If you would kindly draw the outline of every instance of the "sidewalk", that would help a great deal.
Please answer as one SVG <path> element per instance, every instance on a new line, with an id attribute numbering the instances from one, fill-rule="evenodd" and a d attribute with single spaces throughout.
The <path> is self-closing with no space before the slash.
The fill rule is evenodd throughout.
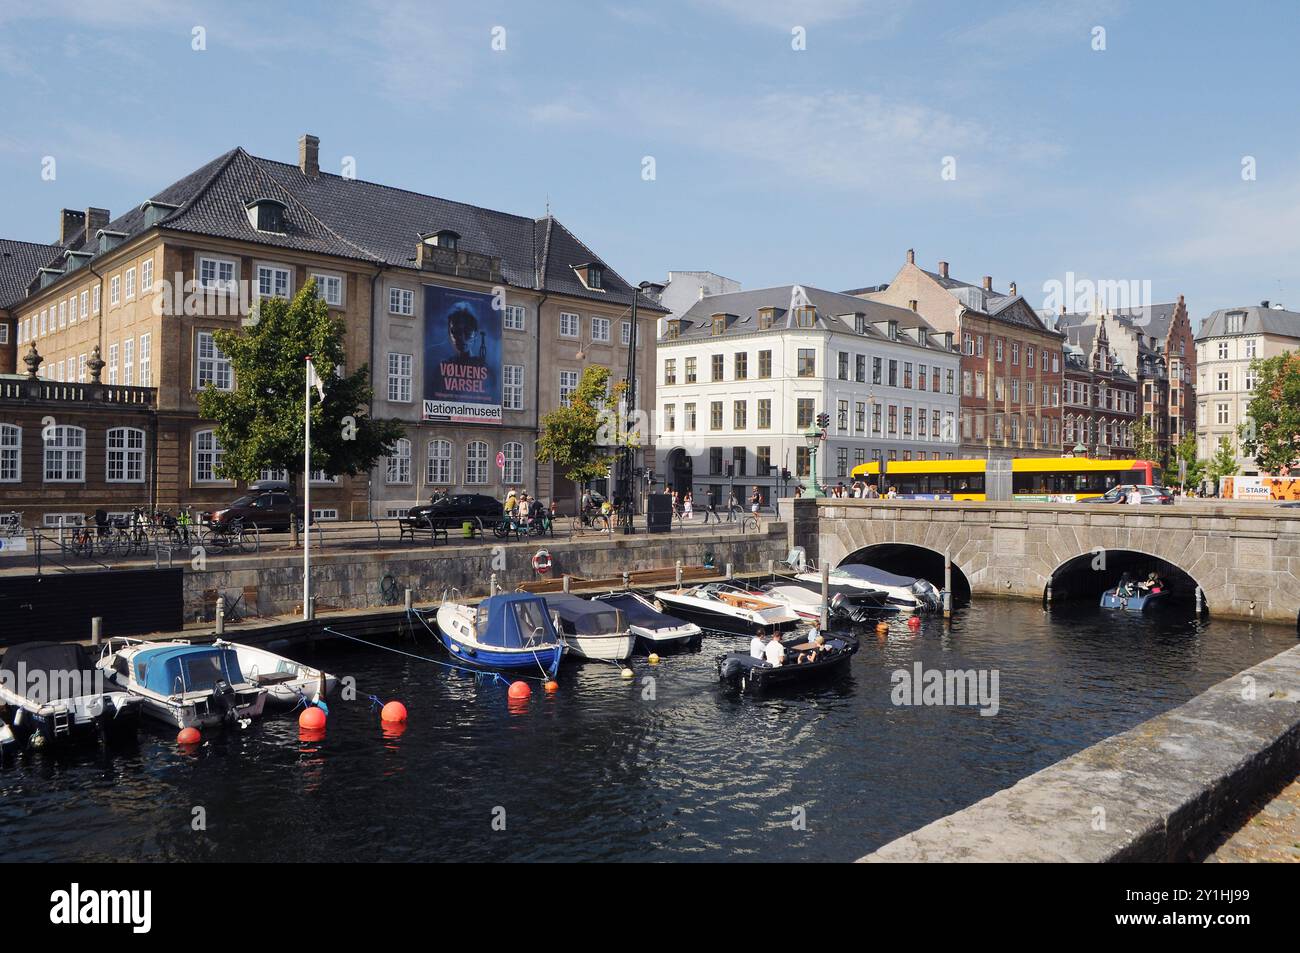
<path id="1" fill-rule="evenodd" d="M 1255 806 L 1253 816 L 1236 831 L 1228 836 L 1203 862 L 1210 863 L 1300 863 L 1300 777 L 1297 777 L 1272 799 Z"/>

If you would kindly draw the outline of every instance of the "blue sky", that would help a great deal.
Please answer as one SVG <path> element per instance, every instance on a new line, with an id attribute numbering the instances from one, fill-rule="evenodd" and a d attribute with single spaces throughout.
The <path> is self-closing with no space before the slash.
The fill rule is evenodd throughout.
<path id="1" fill-rule="evenodd" d="M 795 282 L 837 290 L 889 280 L 911 246 L 926 268 L 948 259 L 954 276 L 976 283 L 986 273 L 1042 306 L 1044 283 L 1067 277 L 1149 281 L 1157 302 L 1185 293 L 1194 321 L 1221 307 L 1270 299 L 1300 310 L 1300 142 L 1294 65 L 1300 26 L 1294 2 L 941 2 L 937 0 L 685 0 L 636 4 L 479 2 L 211 3 L 194 0 L 54 0 L 26 6 L 7 0 L 0 13 L 2 237 L 52 241 L 59 207 L 103 206 L 117 214 L 237 143 L 257 155 L 294 161 L 301 131 L 321 137 L 321 166 L 334 171 L 351 155 L 359 177 L 526 215 L 553 212 L 628 279 L 662 279 L 668 269 L 710 269 L 754 287 Z M 55 181 L 40 178 L 45 155 L 58 161 Z M 792 50 L 793 28 L 804 28 L 807 49 Z M 194 28 L 203 27 L 207 49 L 192 50 Z M 493 27 L 504 27 L 505 50 L 493 50 Z M 1257 178 L 1244 182 L 1241 163 L 1250 156 Z M 1095 26 L 1105 29 L 1105 50 L 1093 50 Z M 947 156 L 955 157 L 955 179 L 940 176 Z M 645 156 L 654 158 L 654 180 L 642 176 Z"/>

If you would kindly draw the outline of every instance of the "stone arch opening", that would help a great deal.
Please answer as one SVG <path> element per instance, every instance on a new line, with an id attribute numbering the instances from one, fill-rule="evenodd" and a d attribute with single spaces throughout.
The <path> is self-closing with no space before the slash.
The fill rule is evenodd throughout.
<path id="1" fill-rule="evenodd" d="M 1156 572 L 1165 583 L 1172 596 L 1167 606 L 1174 611 L 1194 612 L 1198 583 L 1188 572 L 1167 560 L 1142 551 L 1121 549 L 1107 549 L 1086 552 L 1063 562 L 1053 573 L 1049 581 L 1052 603 L 1090 603 L 1096 605 L 1104 591 L 1117 585 L 1125 573 L 1136 579 L 1144 579 L 1151 572 Z M 1202 612 L 1208 615 L 1209 603 L 1202 592 Z M 1048 597 L 1045 586 L 1044 601 Z"/>
<path id="2" fill-rule="evenodd" d="M 849 554 L 838 564 L 867 564 L 900 575 L 926 579 L 941 590 L 944 584 L 944 554 L 918 545 L 902 543 L 882 543 L 866 547 Z M 954 607 L 969 604 L 971 597 L 971 586 L 964 572 L 954 562 L 951 569 L 952 583 L 952 603 Z"/>
<path id="3" fill-rule="evenodd" d="M 664 477 L 667 490 L 683 493 L 692 490 L 693 482 L 693 460 L 683 447 L 673 448 L 667 456 L 665 463 L 666 472 Z"/>

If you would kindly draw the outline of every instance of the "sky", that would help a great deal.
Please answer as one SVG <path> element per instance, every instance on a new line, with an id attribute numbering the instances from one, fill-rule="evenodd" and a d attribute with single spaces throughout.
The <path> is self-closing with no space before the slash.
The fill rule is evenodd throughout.
<path id="1" fill-rule="evenodd" d="M 626 279 L 663 280 L 669 270 L 712 270 L 754 288 L 792 283 L 837 290 L 888 282 L 912 247 L 923 268 L 949 260 L 953 276 L 976 284 L 987 274 L 1001 291 L 1013 280 L 1034 307 L 1053 307 L 1070 281 L 1124 282 L 1157 303 L 1185 295 L 1194 324 L 1215 309 L 1270 300 L 1300 310 L 1300 133 L 1295 70 L 1300 4 L 1289 2 L 829 0 L 661 0 L 641 3 L 364 0 L 334 3 L 173 0 L 0 0 L 0 237 L 52 242 L 61 208 L 107 207 L 116 216 L 236 144 L 259 156 L 294 162 L 303 131 L 321 137 L 321 168 L 339 172 L 350 159 L 359 178 L 534 217 L 549 209 Z"/>

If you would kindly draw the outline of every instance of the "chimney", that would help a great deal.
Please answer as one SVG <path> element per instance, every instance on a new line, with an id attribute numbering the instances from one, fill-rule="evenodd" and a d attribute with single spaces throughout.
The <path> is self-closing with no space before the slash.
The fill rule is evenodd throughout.
<path id="1" fill-rule="evenodd" d="M 1267 310 L 1270 306 L 1270 300 L 1264 300 L 1260 302 L 1260 307 Z"/>
<path id="2" fill-rule="evenodd" d="M 1014 298 L 1017 294 L 1017 287 L 1016 282 L 1012 281 L 1009 286 L 1009 295 Z"/>
<path id="3" fill-rule="evenodd" d="M 982 282 L 982 286 L 984 291 L 992 291 L 992 280 L 991 276 L 983 276 Z"/>
<path id="4" fill-rule="evenodd" d="M 915 264 L 915 254 L 913 249 L 908 249 L 906 255 L 906 262 L 909 264 Z"/>
<path id="5" fill-rule="evenodd" d="M 299 168 L 304 174 L 313 177 L 319 176 L 319 138 L 313 135 L 304 133 L 299 139 Z"/>
<path id="6" fill-rule="evenodd" d="M 70 209 L 63 209 L 61 212 L 58 245 L 68 245 L 80 233 L 84 232 L 86 215 L 84 212 Z"/>
<path id="7" fill-rule="evenodd" d="M 949 276 L 949 263 L 946 261 L 939 261 L 939 271 L 940 277 L 947 279 Z"/>
<path id="8" fill-rule="evenodd" d="M 914 312 L 916 312 L 918 308 L 918 303 L 917 299 L 909 299 L 909 308 Z"/>
<path id="9" fill-rule="evenodd" d="M 87 244 L 93 242 L 96 234 L 100 230 L 107 227 L 110 221 L 110 210 L 92 207 L 85 210 L 85 240 Z"/>

